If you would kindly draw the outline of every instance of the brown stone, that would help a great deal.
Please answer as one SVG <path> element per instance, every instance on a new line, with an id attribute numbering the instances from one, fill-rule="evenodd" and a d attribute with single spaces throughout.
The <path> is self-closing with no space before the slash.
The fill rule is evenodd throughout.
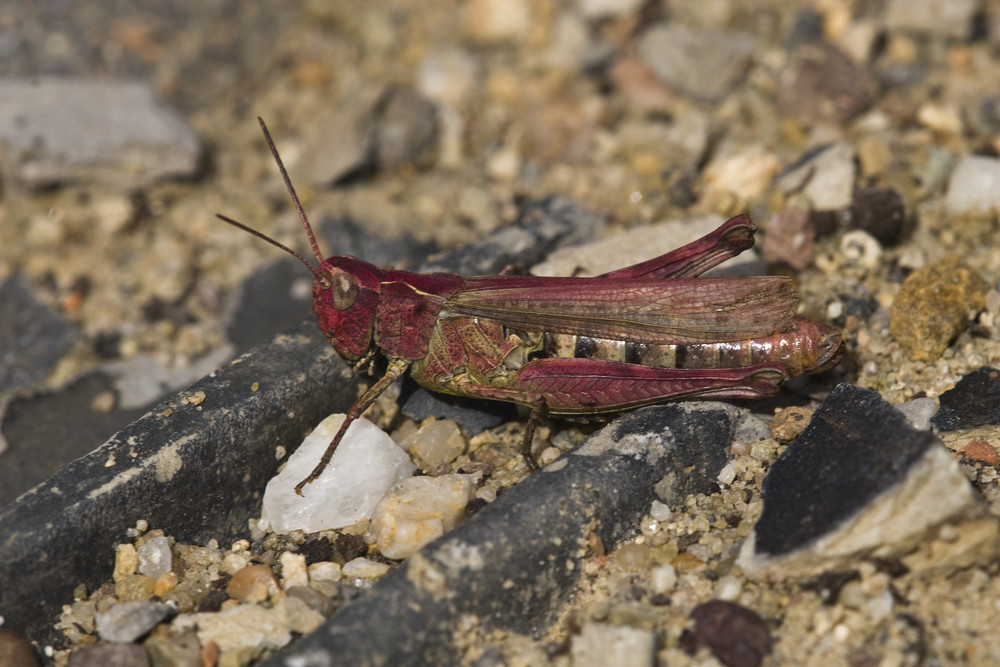
<path id="1" fill-rule="evenodd" d="M 890 322 L 890 333 L 912 359 L 918 361 L 933 361 L 939 358 L 952 341 L 967 327 L 970 314 L 984 308 L 989 285 L 978 273 L 955 256 L 949 256 L 912 273 L 904 283 L 892 306 Z"/>

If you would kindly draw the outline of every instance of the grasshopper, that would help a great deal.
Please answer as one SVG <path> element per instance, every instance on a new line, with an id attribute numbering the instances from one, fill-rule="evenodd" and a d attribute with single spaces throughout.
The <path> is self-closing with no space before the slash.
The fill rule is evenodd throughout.
<path id="1" fill-rule="evenodd" d="M 535 426 L 545 415 L 597 415 L 680 398 L 759 398 L 774 395 L 790 375 L 814 373 L 834 367 L 845 353 L 840 332 L 829 324 L 796 316 L 797 297 L 790 279 L 780 276 L 697 278 L 701 273 L 753 246 L 756 227 L 747 215 L 736 216 L 702 238 L 656 258 L 595 277 L 539 277 L 508 274 L 466 277 L 448 273 L 425 274 L 381 268 L 351 256 L 324 257 L 264 121 L 257 119 L 308 237 L 316 266 L 294 250 L 241 223 L 219 214 L 219 218 L 272 244 L 298 258 L 314 275 L 313 298 L 320 329 L 342 358 L 360 371 L 379 352 L 387 359 L 387 371 L 354 404 L 315 469 L 295 487 L 296 493 L 321 475 L 351 422 L 359 418 L 384 390 L 406 372 L 427 389 L 454 395 L 514 402 L 531 408 L 523 440 L 525 460 L 535 468 L 529 452 Z"/>

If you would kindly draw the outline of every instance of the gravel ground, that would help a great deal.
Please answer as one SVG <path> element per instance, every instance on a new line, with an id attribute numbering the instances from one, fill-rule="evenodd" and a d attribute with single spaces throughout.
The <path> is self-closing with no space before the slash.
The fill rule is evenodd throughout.
<path id="1" fill-rule="evenodd" d="M 557 194 L 607 216 L 604 238 L 653 223 L 749 213 L 761 227 L 759 246 L 767 268 L 796 277 L 805 314 L 843 327 L 849 358 L 821 382 L 795 387 L 815 399 L 837 380 L 873 389 L 892 404 L 939 396 L 976 368 L 1000 363 L 1000 250 L 994 240 L 1000 200 L 1000 3 L 993 1 L 650 2 L 471 0 L 464 2 L 306 2 L 254 8 L 238 2 L 176 3 L 140 10 L 130 3 L 0 4 L 0 119 L 4 146 L 0 246 L 0 282 L 17 275 L 32 302 L 71 326 L 69 335 L 46 341 L 40 369 L 22 382 L 0 378 L 8 452 L 0 454 L 5 502 L 102 440 L 153 402 L 298 320 L 308 309 L 308 277 L 280 262 L 278 250 L 215 219 L 221 211 L 301 251 L 306 242 L 254 117 L 265 118 L 311 219 L 321 224 L 327 254 L 352 253 L 379 264 L 415 267 L 430 255 L 480 238 L 514 220 L 521 202 Z M 731 557 L 760 514 L 762 476 L 789 440 L 770 440 L 748 452 L 734 451 L 736 474 L 714 494 L 689 496 L 683 507 L 652 507 L 631 543 L 607 555 L 596 545 L 574 602 L 545 638 L 470 634 L 458 639 L 476 664 L 587 664 L 588 646 L 630 646 L 631 639 L 599 634 L 611 627 L 651 631 L 658 664 L 758 664 L 751 658 L 725 658 L 691 637 L 691 609 L 714 598 L 755 610 L 771 650 L 768 664 L 996 664 L 1000 659 L 997 603 L 1000 581 L 995 561 L 923 576 L 900 574 L 875 558 L 858 562 L 849 575 L 821 581 L 773 584 L 744 576 Z M 81 127 L 59 139 L 71 147 L 19 144 L 19 122 L 41 123 L 91 94 L 125 109 L 110 122 L 76 110 Z M 996 516 L 996 429 L 977 436 L 986 448 L 961 455 L 970 437 L 947 443 Z M 88 84 L 53 98 L 24 92 L 19 80 L 47 75 Z M 121 90 L 93 92 L 93 85 L 139 80 L 154 98 Z M 906 292 L 902 281 L 924 270 L 944 276 Z M 73 436 L 18 425 L 51 421 L 61 423 Z M 220 549 L 207 558 L 217 565 L 233 556 Z"/>

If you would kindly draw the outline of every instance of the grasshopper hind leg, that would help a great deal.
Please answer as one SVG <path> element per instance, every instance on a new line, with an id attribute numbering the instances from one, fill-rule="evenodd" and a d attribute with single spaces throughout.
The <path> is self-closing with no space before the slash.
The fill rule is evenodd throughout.
<path id="1" fill-rule="evenodd" d="M 521 450 L 522 457 L 528 467 L 530 472 L 534 472 L 538 470 L 539 466 L 533 455 L 532 447 L 535 430 L 539 422 L 546 417 L 548 413 L 548 409 L 546 401 L 542 398 L 539 402 L 532 406 L 531 412 L 525 424 L 524 433 Z"/>

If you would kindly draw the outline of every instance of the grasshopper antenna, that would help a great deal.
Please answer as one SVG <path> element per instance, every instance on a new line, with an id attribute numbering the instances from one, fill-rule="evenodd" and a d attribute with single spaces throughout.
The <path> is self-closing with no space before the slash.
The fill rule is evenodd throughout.
<path id="1" fill-rule="evenodd" d="M 278 241 L 242 223 L 222 214 L 216 214 L 216 217 L 271 244 L 277 247 L 300 260 L 322 284 L 326 284 L 330 281 L 301 254 Z"/>
<path id="2" fill-rule="evenodd" d="M 284 182 L 298 214 L 307 234 L 312 251 L 317 260 L 320 265 L 323 263 L 324 259 L 320 251 L 315 235 L 297 195 L 275 145 L 263 119 L 259 117 L 257 118 L 263 132 L 268 147 L 274 158 Z"/>
<path id="3" fill-rule="evenodd" d="M 319 265 L 324 262 L 316 237 L 289 177 L 286 169 L 263 119 L 258 117 L 267 145 L 275 160 L 281 175 L 309 239 L 310 246 Z M 314 275 L 321 284 L 327 285 L 330 281 L 301 254 L 278 241 L 242 223 L 222 214 L 216 214 L 218 218 L 271 244 L 279 248 L 300 260 Z"/>

